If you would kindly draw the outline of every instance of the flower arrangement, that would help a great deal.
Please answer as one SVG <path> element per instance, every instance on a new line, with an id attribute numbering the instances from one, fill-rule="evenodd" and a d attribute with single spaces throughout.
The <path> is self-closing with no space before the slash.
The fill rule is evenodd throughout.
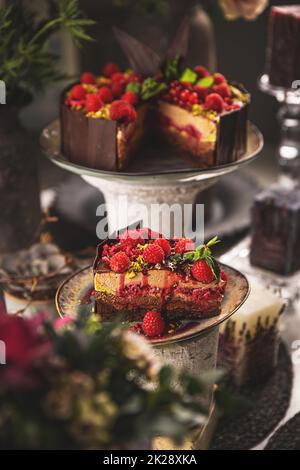
<path id="1" fill-rule="evenodd" d="M 114 326 L 103 326 L 95 316 L 75 321 L 70 318 L 58 319 L 52 325 L 41 315 L 28 319 L 2 314 L 0 318 L 0 338 L 6 346 L 6 365 L 0 366 L 0 447 L 4 449 L 93 449 L 134 448 L 137 442 L 155 435 L 165 435 L 179 442 L 194 423 L 203 421 L 205 410 L 199 402 L 199 397 L 216 378 L 214 373 L 206 380 L 199 380 L 183 372 L 180 376 L 181 389 L 172 387 L 175 372 L 171 367 L 158 364 L 148 344 L 143 338 Z"/>

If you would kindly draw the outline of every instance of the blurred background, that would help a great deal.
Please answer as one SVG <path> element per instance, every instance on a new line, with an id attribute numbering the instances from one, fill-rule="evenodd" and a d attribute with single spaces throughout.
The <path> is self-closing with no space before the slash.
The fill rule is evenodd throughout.
<path id="1" fill-rule="evenodd" d="M 234 20 L 227 20 L 217 0 L 127 0 L 80 0 L 80 7 L 87 16 L 97 22 L 89 28 L 89 34 L 94 38 L 94 42 L 86 42 L 78 49 L 66 33 L 57 33 L 51 39 L 51 49 L 60 56 L 60 70 L 69 77 L 48 87 L 44 93 L 36 94 L 32 103 L 24 109 L 21 114 L 23 124 L 33 135 L 36 144 L 39 164 L 43 206 L 48 206 L 53 194 L 49 195 L 48 189 L 57 189 L 55 197 L 58 214 L 88 229 L 88 244 L 96 244 L 94 229 L 96 223 L 95 208 L 103 199 L 100 194 L 77 177 L 59 169 L 42 156 L 38 146 L 37 139 L 43 127 L 58 116 L 58 105 L 60 93 L 66 84 L 76 80 L 82 71 L 90 71 L 99 74 L 105 63 L 114 61 L 126 67 L 126 60 L 112 33 L 112 26 L 117 25 L 151 46 L 162 54 L 184 15 L 189 15 L 191 28 L 187 65 L 203 64 L 212 71 L 217 69 L 230 79 L 243 83 L 252 95 L 250 118 L 264 134 L 265 146 L 261 157 L 246 169 L 221 180 L 207 195 L 201 195 L 201 202 L 205 203 L 210 212 L 210 220 L 206 214 L 206 226 L 210 225 L 207 231 L 230 237 L 230 244 L 236 241 L 235 235 L 241 236 L 250 225 L 250 209 L 255 193 L 277 179 L 278 165 L 275 155 L 279 129 L 276 116 L 278 107 L 276 100 L 258 90 L 257 81 L 264 68 L 269 8 L 273 5 L 293 3 L 285 0 L 270 1 L 268 7 L 254 20 L 249 21 L 241 18 Z M 47 3 L 35 0 L 23 0 L 23 2 L 43 15 Z M 71 235 L 66 239 L 66 247 L 74 240 L 75 227 L 71 233 L 62 225 L 62 233 Z M 82 232 L 78 231 L 78 240 L 83 239 Z M 9 4 L 9 0 L 0 0 L 1 4 Z M 210 206 L 213 198 L 214 204 L 213 211 Z M 77 196 L 77 203 L 72 199 Z"/>

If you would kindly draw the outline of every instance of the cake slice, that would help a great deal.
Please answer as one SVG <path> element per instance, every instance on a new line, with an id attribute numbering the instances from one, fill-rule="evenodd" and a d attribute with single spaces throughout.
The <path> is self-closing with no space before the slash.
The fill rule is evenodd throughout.
<path id="1" fill-rule="evenodd" d="M 114 64 L 108 64 L 104 67 L 103 75 L 97 77 L 87 72 L 82 75 L 80 82 L 73 85 L 63 92 L 60 111 L 61 119 L 61 145 L 63 154 L 73 163 L 95 169 L 115 171 L 122 170 L 131 158 L 141 141 L 146 127 L 146 120 L 148 108 L 146 102 L 139 99 L 139 92 L 143 80 L 141 76 L 130 70 L 123 72 Z"/>
<path id="2" fill-rule="evenodd" d="M 217 237 L 206 245 L 195 248 L 192 240 L 185 239 L 175 240 L 167 240 L 161 237 L 149 240 L 144 228 L 125 232 L 119 240 L 103 242 L 98 248 L 98 252 L 94 264 L 94 284 L 96 313 L 100 315 L 103 320 L 112 320 L 117 318 L 126 321 L 141 321 L 147 311 L 155 311 L 161 313 L 166 320 L 189 319 L 198 319 L 219 314 L 226 283 L 225 273 L 221 273 L 218 264 L 211 255 L 210 247 L 217 242 Z"/>
<path id="3" fill-rule="evenodd" d="M 247 123 L 247 112 L 250 96 L 241 85 L 231 83 L 220 73 L 210 74 L 204 67 L 198 66 L 193 69 L 187 68 L 181 73 L 177 70 L 178 77 L 170 81 L 166 90 L 160 97 L 157 106 L 159 129 L 168 141 L 184 152 L 188 152 L 197 162 L 201 166 L 207 167 L 229 163 L 239 159 L 246 149 Z"/>

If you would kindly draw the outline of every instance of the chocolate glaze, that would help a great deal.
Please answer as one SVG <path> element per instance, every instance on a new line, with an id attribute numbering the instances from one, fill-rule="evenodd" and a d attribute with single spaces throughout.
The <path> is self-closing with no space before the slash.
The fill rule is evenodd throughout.
<path id="1" fill-rule="evenodd" d="M 278 86 L 290 89 L 294 80 L 300 79 L 300 5 L 289 5 L 284 6 L 272 7 L 269 18 L 268 35 L 268 41 L 266 59 L 266 71 L 268 74 L 272 85 Z"/>
<path id="2" fill-rule="evenodd" d="M 250 258 L 251 264 L 285 275 L 289 275 L 300 268 L 300 190 L 291 191 L 287 189 L 279 188 L 274 188 L 262 192 L 256 197 L 252 211 L 252 236 Z"/>
<path id="3" fill-rule="evenodd" d="M 214 157 L 214 165 L 220 165 L 236 161 L 242 156 L 246 149 L 247 133 L 247 122 L 249 102 L 244 104 L 242 108 L 220 116 L 220 120 L 217 132 L 217 138 Z M 245 89 L 240 84 L 230 83 L 245 93 L 247 93 Z M 249 100 L 250 102 L 250 97 L 248 94 Z"/>

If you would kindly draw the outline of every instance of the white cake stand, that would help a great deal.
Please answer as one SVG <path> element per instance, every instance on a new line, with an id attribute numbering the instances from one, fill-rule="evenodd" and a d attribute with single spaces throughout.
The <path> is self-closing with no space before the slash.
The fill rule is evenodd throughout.
<path id="1" fill-rule="evenodd" d="M 60 129 L 59 120 L 50 123 L 43 131 L 40 140 L 42 149 L 52 162 L 65 170 L 79 175 L 88 183 L 103 192 L 106 203 L 108 222 L 110 232 L 126 226 L 139 220 L 143 221 L 144 225 L 156 230 L 164 232 L 161 228 L 162 221 L 152 220 L 148 217 L 149 211 L 146 215 L 145 207 L 149 210 L 151 205 L 156 204 L 178 205 L 183 209 L 185 204 L 193 204 L 198 194 L 216 182 L 222 176 L 229 173 L 254 160 L 263 147 L 263 137 L 259 130 L 252 124 L 248 122 L 247 150 L 238 161 L 229 164 L 203 169 L 193 167 L 192 163 L 184 160 L 173 154 L 169 154 L 170 148 L 167 154 L 154 150 L 148 155 L 139 155 L 129 169 L 125 172 L 117 172 L 96 170 L 74 164 L 68 161 L 66 157 L 60 151 Z M 176 235 L 172 218 L 170 213 L 170 236 Z M 186 223 L 182 235 L 188 236 Z"/>

